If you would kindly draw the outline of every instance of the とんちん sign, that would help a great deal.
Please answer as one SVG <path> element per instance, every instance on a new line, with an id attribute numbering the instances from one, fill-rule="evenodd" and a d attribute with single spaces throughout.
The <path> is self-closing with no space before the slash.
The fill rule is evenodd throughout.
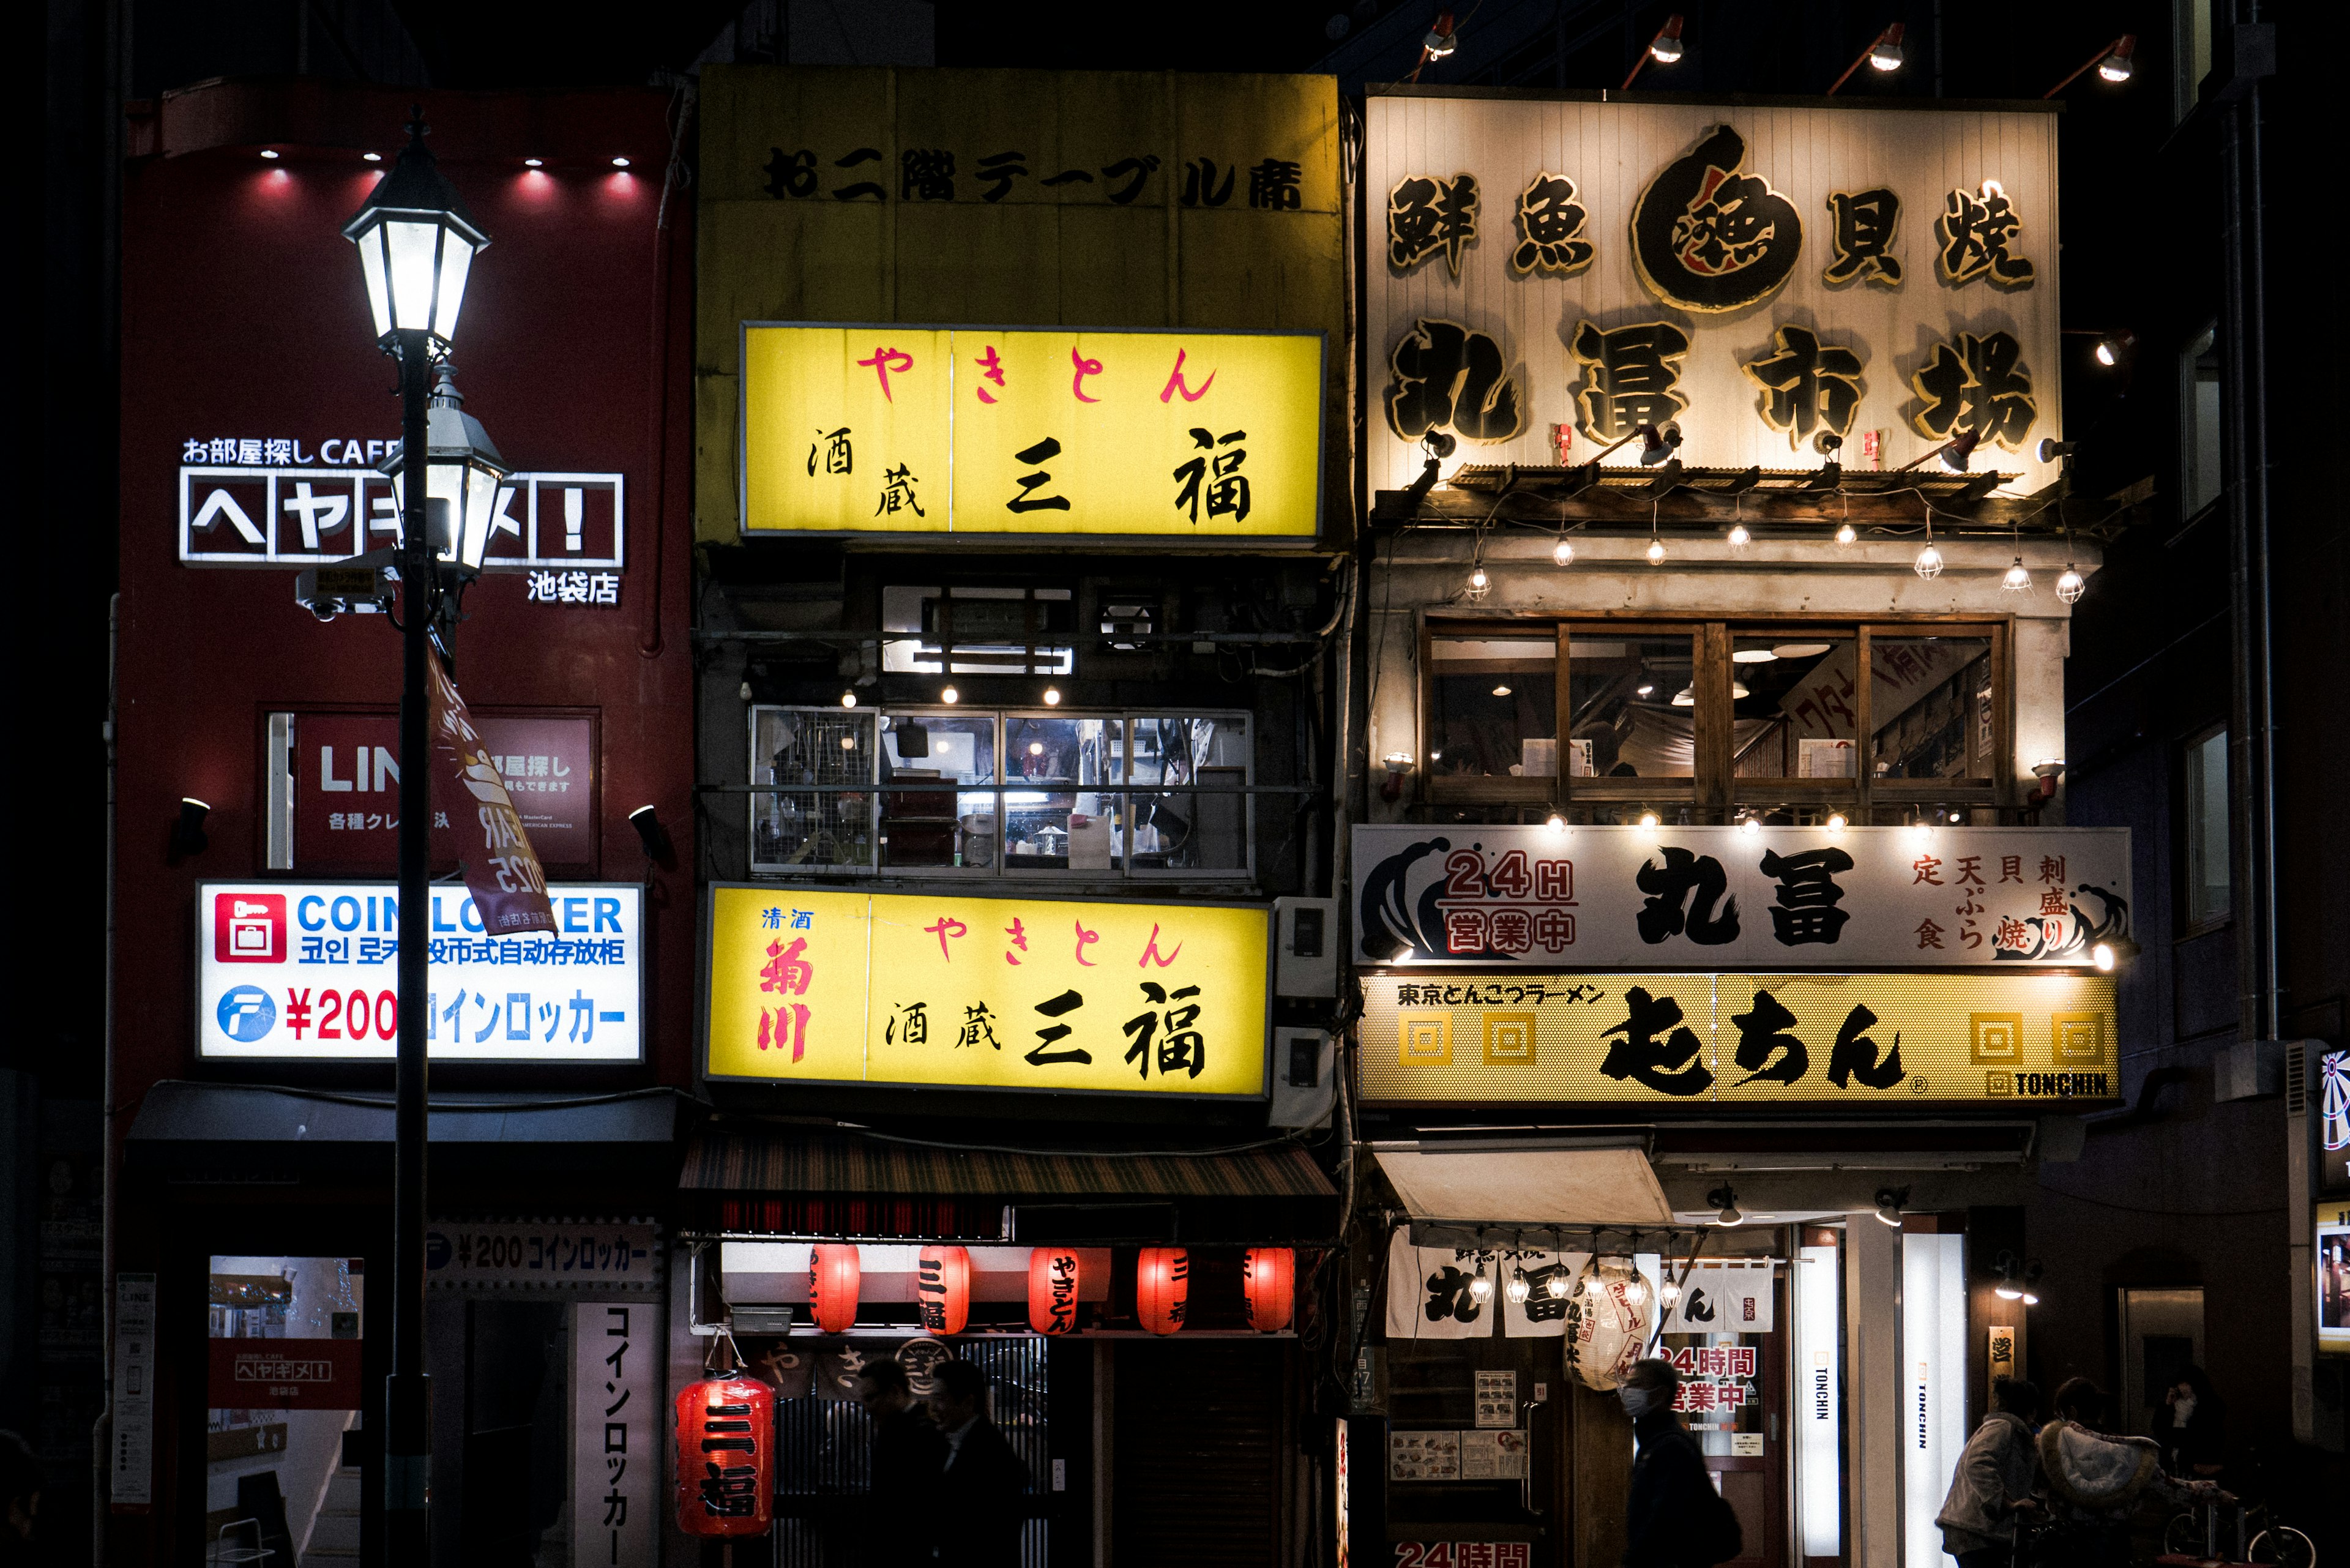
<path id="1" fill-rule="evenodd" d="M 1260 906 L 1120 903 L 821 891 L 774 887 L 714 887 L 711 892 L 705 1023 L 708 1074 L 713 1078 L 1222 1097 L 1265 1094 L 1270 911 Z"/>

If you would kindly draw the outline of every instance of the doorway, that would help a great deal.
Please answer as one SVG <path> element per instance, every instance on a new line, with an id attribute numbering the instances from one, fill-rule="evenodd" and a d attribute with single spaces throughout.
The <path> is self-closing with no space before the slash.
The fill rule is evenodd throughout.
<path id="1" fill-rule="evenodd" d="M 2168 1391 L 2178 1383 L 2185 1366 L 2204 1365 L 2203 1287 L 2196 1285 L 2157 1288 L 2124 1288 L 2118 1291 L 2118 1321 L 2121 1355 L 2116 1427 L 2130 1434 L 2150 1434 Z"/>

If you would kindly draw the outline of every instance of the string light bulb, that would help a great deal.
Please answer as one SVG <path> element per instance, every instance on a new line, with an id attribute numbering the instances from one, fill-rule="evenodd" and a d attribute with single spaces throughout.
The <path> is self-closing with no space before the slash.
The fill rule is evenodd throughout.
<path id="1" fill-rule="evenodd" d="M 1659 538 L 1653 536 L 1646 549 L 1645 557 L 1651 566 L 1661 565 L 1666 557 L 1666 550 Z"/>
<path id="2" fill-rule="evenodd" d="M 1473 599 L 1482 597 L 1490 588 L 1490 576 L 1481 564 L 1473 566 L 1467 582 L 1467 596 Z"/>
<path id="3" fill-rule="evenodd" d="M 1481 1268 L 1480 1272 L 1470 1282 L 1469 1289 L 1471 1295 L 1481 1303 L 1489 1300 L 1493 1292 L 1493 1282 L 1482 1272 Z"/>
<path id="4" fill-rule="evenodd" d="M 1057 706 L 1061 701 L 1062 695 L 1057 687 L 1048 686 L 1043 693 L 1043 700 L 1046 706 Z"/>
<path id="5" fill-rule="evenodd" d="M 1564 833 L 1566 824 L 1562 815 L 1555 811 L 1548 815 L 1545 825 L 1546 828 L 1554 834 Z"/>
<path id="6" fill-rule="evenodd" d="M 1835 535 L 1835 542 L 1840 545 L 1849 545 L 1855 543 L 1857 537 L 1856 529 L 1846 521 L 1839 526 Z"/>
<path id="7" fill-rule="evenodd" d="M 1919 552 L 1913 565 L 1913 569 L 1921 579 L 1931 580 L 1941 573 L 1945 564 L 1942 555 L 1935 545 L 1929 541 Z"/>
<path id="8" fill-rule="evenodd" d="M 1555 565 L 1563 567 L 1571 564 L 1575 557 L 1575 551 L 1570 542 L 1563 535 L 1555 541 L 1552 554 Z"/>
<path id="9" fill-rule="evenodd" d="M 1659 826 L 1659 820 L 1656 813 L 1649 811 L 1641 814 L 1638 820 L 1638 825 L 1642 830 L 1653 832 Z"/>
<path id="10" fill-rule="evenodd" d="M 1659 1288 L 1659 1298 L 1662 1304 L 1669 1310 L 1678 1305 L 1681 1296 L 1681 1286 L 1669 1273 Z"/>
<path id="11" fill-rule="evenodd" d="M 2018 555 L 2003 575 L 2001 585 L 2003 592 L 2019 593 L 2028 592 L 2031 587 L 2031 575 Z"/>
<path id="12" fill-rule="evenodd" d="M 858 706 L 858 699 L 854 691 L 844 691 L 840 698 L 840 706 L 845 710 L 852 710 Z"/>
<path id="13" fill-rule="evenodd" d="M 942 689 L 941 695 L 941 701 L 947 705 L 956 704 L 959 701 L 959 691 L 954 687 L 950 685 Z"/>
<path id="14" fill-rule="evenodd" d="M 2060 601 L 2068 604 L 2077 602 L 2085 592 L 2085 579 L 2074 564 L 2070 562 L 2056 581 L 2054 590 Z"/>
<path id="15" fill-rule="evenodd" d="M 1527 1300 L 1530 1293 L 1530 1286 L 1523 1272 L 1515 1270 L 1505 1286 L 1505 1294 L 1512 1304 L 1522 1304 Z"/>
<path id="16" fill-rule="evenodd" d="M 1825 819 L 1825 826 L 1827 831 L 1832 834 L 1840 833 L 1848 826 L 1847 817 L 1841 812 L 1832 812 Z"/>
<path id="17" fill-rule="evenodd" d="M 1554 1300 L 1565 1299 L 1572 1287 L 1563 1269 L 1551 1275 L 1545 1285 L 1545 1292 Z"/>
<path id="18" fill-rule="evenodd" d="M 1752 537 L 1750 530 L 1742 523 L 1734 524 L 1728 535 L 1728 541 L 1732 546 L 1742 548 L 1750 544 Z"/>
<path id="19" fill-rule="evenodd" d="M 1739 825 L 1740 830 L 1743 833 L 1751 836 L 1759 834 L 1762 826 L 1759 818 L 1749 814 L 1742 819 Z"/>

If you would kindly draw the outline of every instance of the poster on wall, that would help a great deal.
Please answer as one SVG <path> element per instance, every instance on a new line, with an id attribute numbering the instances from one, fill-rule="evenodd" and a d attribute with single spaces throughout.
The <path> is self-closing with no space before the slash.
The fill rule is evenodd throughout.
<path id="1" fill-rule="evenodd" d="M 290 732 L 295 870 L 308 875 L 392 875 L 396 874 L 400 780 L 398 720 L 392 713 L 295 712 Z M 580 872 L 599 863 L 595 721 L 586 716 L 475 714 L 474 722 L 542 864 Z M 436 859 L 454 865 L 454 844 L 436 844 Z"/>
<path id="2" fill-rule="evenodd" d="M 2350 1354 L 2350 1202 L 2337 1200 L 2317 1206 L 2314 1234 L 2316 1262 L 2315 1281 L 2319 1350 L 2331 1354 Z"/>

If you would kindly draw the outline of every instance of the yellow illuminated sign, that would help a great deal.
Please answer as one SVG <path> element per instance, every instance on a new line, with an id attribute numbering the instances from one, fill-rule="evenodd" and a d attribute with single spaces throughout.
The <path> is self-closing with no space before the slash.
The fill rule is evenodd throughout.
<path id="1" fill-rule="evenodd" d="M 1312 539 L 1318 523 L 1324 342 L 1321 334 L 744 324 L 743 330 L 743 515 L 747 534 L 910 532 L 1002 535 L 1087 534 L 1235 539 Z"/>
<path id="2" fill-rule="evenodd" d="M 2120 1097 L 2113 978 L 2065 974 L 1742 975 L 1721 974 L 1405 974 L 1367 976 L 1362 1029 L 1362 1091 L 1366 1100 L 1394 1102 L 1585 1101 L 1711 1104 L 2024 1105 L 2107 1101 Z"/>
<path id="3" fill-rule="evenodd" d="M 1265 1094 L 1269 913 L 1260 907 L 863 893 L 720 885 L 710 893 L 705 1037 L 708 1073 L 714 1078 L 1180 1096 L 1251 1096 Z"/>

